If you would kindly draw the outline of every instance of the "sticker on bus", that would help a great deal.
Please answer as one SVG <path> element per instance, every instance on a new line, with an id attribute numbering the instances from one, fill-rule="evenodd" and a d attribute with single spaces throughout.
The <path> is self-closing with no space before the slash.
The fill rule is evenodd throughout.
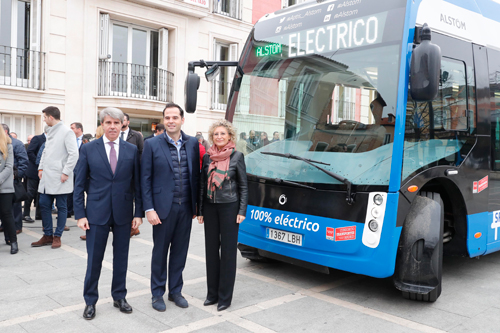
<path id="1" fill-rule="evenodd" d="M 356 226 L 349 226 L 351 227 L 347 227 L 337 228 L 335 231 L 335 241 L 340 241 L 355 240 L 356 238 Z"/>
<path id="2" fill-rule="evenodd" d="M 474 181 L 473 184 L 473 193 L 479 193 L 488 188 L 488 176 L 485 176 L 485 177 L 478 181 Z"/>
<path id="3" fill-rule="evenodd" d="M 333 241 L 335 240 L 334 235 L 334 230 L 336 229 L 329 227 L 327 227 L 326 230 L 326 239 L 329 240 Z"/>

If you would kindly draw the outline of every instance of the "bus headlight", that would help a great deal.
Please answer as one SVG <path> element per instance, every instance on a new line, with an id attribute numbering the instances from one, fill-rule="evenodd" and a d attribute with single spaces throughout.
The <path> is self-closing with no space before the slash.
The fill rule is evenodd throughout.
<path id="1" fill-rule="evenodd" d="M 383 198 L 380 194 L 376 194 L 378 195 L 375 195 L 373 200 L 376 205 L 380 206 L 383 202 Z"/>
<path id="2" fill-rule="evenodd" d="M 378 222 L 375 220 L 371 220 L 368 225 L 369 229 L 373 232 L 376 232 L 377 231 L 379 226 L 378 227 Z"/>

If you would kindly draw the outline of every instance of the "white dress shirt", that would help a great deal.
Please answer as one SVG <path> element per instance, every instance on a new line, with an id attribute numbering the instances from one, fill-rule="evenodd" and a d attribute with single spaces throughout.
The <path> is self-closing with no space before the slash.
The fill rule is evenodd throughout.
<path id="1" fill-rule="evenodd" d="M 130 129 L 130 127 L 128 127 L 127 130 L 123 131 L 121 131 L 119 136 L 121 139 L 122 133 L 124 133 L 123 138 L 124 141 L 127 141 L 127 139 Z"/>
<path id="2" fill-rule="evenodd" d="M 107 157 L 108 159 L 108 163 L 110 160 L 110 156 L 111 146 L 107 143 L 111 141 L 112 140 L 110 140 L 105 136 L 107 135 L 103 135 L 103 139 Z M 114 147 L 116 152 L 117 161 L 118 161 L 119 153 L 119 138 L 115 139 L 117 140 L 112 141 L 113 142 L 115 143 Z"/>

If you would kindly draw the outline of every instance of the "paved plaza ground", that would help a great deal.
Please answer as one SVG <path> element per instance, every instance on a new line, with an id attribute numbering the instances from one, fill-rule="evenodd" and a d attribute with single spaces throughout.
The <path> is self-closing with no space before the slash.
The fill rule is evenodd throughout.
<path id="1" fill-rule="evenodd" d="M 141 226 L 141 234 L 131 240 L 127 285 L 128 291 L 127 300 L 133 308 L 133 314 L 123 314 L 113 307 L 111 296 L 112 234 L 110 237 L 99 285 L 100 300 L 97 304 L 97 314 L 94 320 L 87 321 L 82 318 L 84 303 L 82 294 L 86 262 L 85 242 L 78 238 L 84 233 L 77 228 L 75 219 L 68 219 L 69 231 L 64 233 L 62 239 L 63 246 L 58 250 L 49 247 L 31 248 L 29 244 L 42 236 L 41 221 L 25 225 L 23 233 L 19 235 L 20 253 L 10 256 L 10 246 L 0 245 L 0 332 L 86 332 L 326 332 L 500 332 L 500 252 L 478 259 L 450 257 L 444 259 L 443 293 L 436 303 L 422 303 L 405 300 L 393 286 L 391 279 L 377 279 L 339 271 L 326 275 L 283 263 L 261 264 L 251 262 L 238 256 L 238 269 L 233 304 L 225 312 L 216 312 L 216 306 L 203 307 L 206 293 L 203 226 L 194 221 L 188 258 L 184 275 L 184 295 L 191 305 L 186 309 L 182 309 L 167 301 L 167 311 L 162 313 L 151 308 L 150 281 L 150 264 L 152 244 L 151 227 L 147 222 Z"/>

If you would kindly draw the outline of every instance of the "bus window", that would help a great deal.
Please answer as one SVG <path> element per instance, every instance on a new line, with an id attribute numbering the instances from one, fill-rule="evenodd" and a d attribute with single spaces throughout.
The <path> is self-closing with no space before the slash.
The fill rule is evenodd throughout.
<path id="1" fill-rule="evenodd" d="M 488 59 L 490 71 L 490 81 L 491 113 L 490 117 L 491 121 L 491 128 L 492 170 L 500 171 L 500 52 L 491 50 L 488 50 Z"/>
<path id="2" fill-rule="evenodd" d="M 472 69 L 466 66 L 464 62 L 443 57 L 442 64 L 440 86 L 437 98 L 431 102 L 416 102 L 411 99 L 411 94 L 408 95 L 403 170 L 403 180 L 412 175 L 432 166 L 443 165 L 458 166 L 472 146 L 472 134 L 475 130 L 475 108 L 474 75 Z"/>

